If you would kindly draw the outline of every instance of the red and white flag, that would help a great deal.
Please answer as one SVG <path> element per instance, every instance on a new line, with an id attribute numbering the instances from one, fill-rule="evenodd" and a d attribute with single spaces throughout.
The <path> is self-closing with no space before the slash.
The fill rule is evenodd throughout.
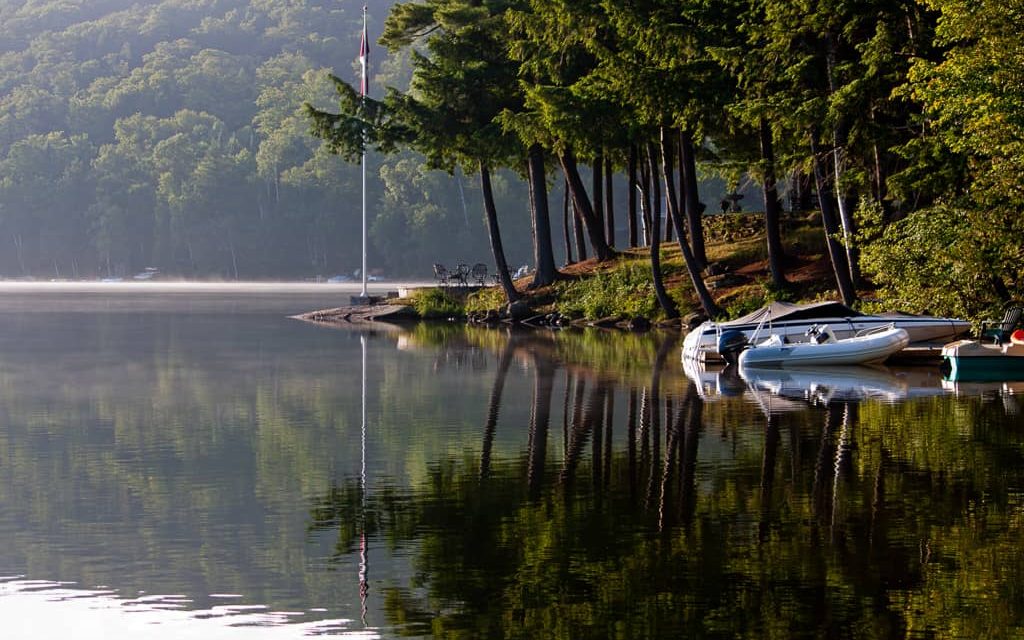
<path id="1" fill-rule="evenodd" d="M 369 43 L 367 35 L 366 20 L 366 13 L 367 9 L 364 5 L 363 12 L 363 24 L 359 55 L 359 60 L 361 67 L 360 95 L 365 97 L 368 92 L 368 84 L 367 73 L 369 62 Z"/>

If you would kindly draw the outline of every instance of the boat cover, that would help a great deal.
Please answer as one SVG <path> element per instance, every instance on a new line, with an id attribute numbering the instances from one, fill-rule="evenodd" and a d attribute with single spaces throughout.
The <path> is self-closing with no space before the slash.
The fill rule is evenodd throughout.
<path id="1" fill-rule="evenodd" d="M 742 325 L 760 323 L 767 315 L 772 322 L 783 320 L 813 320 L 818 319 L 855 317 L 865 315 L 838 302 L 829 301 L 806 304 L 798 304 L 776 301 L 764 307 L 734 320 L 718 323 L 722 329 Z"/>

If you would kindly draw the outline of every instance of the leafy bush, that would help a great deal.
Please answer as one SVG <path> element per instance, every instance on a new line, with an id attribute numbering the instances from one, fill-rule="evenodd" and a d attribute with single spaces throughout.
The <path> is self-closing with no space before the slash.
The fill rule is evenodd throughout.
<path id="1" fill-rule="evenodd" d="M 937 205 L 885 226 L 879 224 L 880 213 L 863 206 L 860 212 L 867 222 L 874 222 L 874 227 L 865 224 L 863 233 L 875 232 L 881 239 L 865 246 L 862 252 L 862 268 L 878 286 L 878 295 L 889 307 L 907 311 L 954 315 L 972 318 L 984 317 L 1002 305 L 993 284 L 997 275 L 1013 292 L 1015 284 L 1014 275 L 1019 273 L 1019 232 L 1015 234 L 1007 220 L 992 220 L 992 212 L 948 205 Z"/>
<path id="2" fill-rule="evenodd" d="M 506 298 L 504 292 L 500 287 L 495 286 L 493 287 L 485 287 L 469 295 L 465 303 L 465 311 L 470 312 L 485 311 L 502 308 L 506 303 Z"/>
<path id="3" fill-rule="evenodd" d="M 463 305 L 457 300 L 452 297 L 444 290 L 440 288 L 428 288 L 417 291 L 413 298 L 413 306 L 422 318 L 444 318 L 464 315 Z"/>
<path id="4" fill-rule="evenodd" d="M 658 309 L 652 279 L 652 271 L 649 265 L 634 262 L 583 280 L 561 283 L 557 285 L 558 300 L 556 306 L 559 313 L 572 317 L 580 317 L 594 319 L 617 316 L 626 317 L 653 317 Z"/>

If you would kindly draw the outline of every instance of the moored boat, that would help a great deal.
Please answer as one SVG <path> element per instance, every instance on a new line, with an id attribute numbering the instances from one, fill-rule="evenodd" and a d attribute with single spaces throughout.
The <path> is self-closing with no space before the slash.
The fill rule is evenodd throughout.
<path id="1" fill-rule="evenodd" d="M 971 324 L 963 319 L 895 313 L 875 314 L 863 314 L 837 302 L 825 302 L 800 305 L 782 302 L 774 302 L 756 311 L 731 321 L 723 322 L 706 321 L 686 335 L 682 350 L 683 359 L 714 362 L 722 359 L 718 349 L 718 340 L 723 332 L 731 330 L 742 332 L 750 340 L 760 325 L 767 332 L 778 335 L 790 343 L 808 342 L 806 334 L 811 325 L 828 324 L 838 340 L 850 338 L 870 330 L 891 326 L 905 330 L 911 343 L 944 343 L 954 340 L 970 331 Z"/>
<path id="2" fill-rule="evenodd" d="M 943 373 L 949 379 L 955 381 L 1011 381 L 1024 380 L 1024 332 L 1015 332 L 1018 338 L 1002 344 L 981 342 L 977 340 L 960 340 L 945 345 L 941 352 Z"/>
<path id="3" fill-rule="evenodd" d="M 830 327 L 814 325 L 807 331 L 809 342 L 791 343 L 778 334 L 773 334 L 766 340 L 756 344 L 742 346 L 738 358 L 739 367 L 792 367 L 870 364 L 882 362 L 909 344 L 909 336 L 906 330 L 893 326 L 879 328 L 858 336 L 838 339 Z"/>

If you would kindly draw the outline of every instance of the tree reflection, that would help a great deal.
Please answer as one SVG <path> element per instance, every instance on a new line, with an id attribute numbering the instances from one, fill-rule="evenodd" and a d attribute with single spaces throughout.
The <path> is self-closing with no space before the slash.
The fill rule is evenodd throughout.
<path id="1" fill-rule="evenodd" d="M 408 584 L 383 585 L 389 621 L 405 633 L 450 637 L 786 637 L 887 637 L 927 635 L 1013 636 L 1021 627 L 1024 554 L 1016 547 L 1024 511 L 1012 483 L 1024 481 L 1020 466 L 1008 478 L 990 477 L 963 463 L 962 442 L 946 424 L 911 422 L 921 407 L 880 407 L 847 400 L 816 403 L 801 411 L 760 413 L 760 405 L 740 403 L 710 410 L 694 383 L 667 373 L 675 339 L 648 341 L 646 380 L 633 370 L 617 378 L 584 346 L 519 337 L 496 347 L 490 403 L 483 418 L 484 451 L 479 469 L 454 457 L 435 460 L 427 481 L 406 494 L 371 498 L 374 533 L 415 553 L 415 574 Z M 512 401 L 502 390 L 512 358 L 528 364 L 530 416 L 520 435 L 521 458 L 492 455 L 499 404 Z M 339 530 L 339 549 L 352 548 L 349 520 L 362 495 L 337 487 L 313 509 L 314 528 Z M 972 444 L 976 455 L 1021 456 L 1020 432 L 1013 447 Z M 561 398 L 561 443 L 551 410 L 555 397 Z M 726 414 L 732 422 L 726 429 L 709 430 L 706 425 Z M 988 588 L 1003 604 L 982 597 Z M 980 430 L 981 437 L 998 438 L 994 430 Z M 914 428 L 893 428 L 904 420 Z"/>

